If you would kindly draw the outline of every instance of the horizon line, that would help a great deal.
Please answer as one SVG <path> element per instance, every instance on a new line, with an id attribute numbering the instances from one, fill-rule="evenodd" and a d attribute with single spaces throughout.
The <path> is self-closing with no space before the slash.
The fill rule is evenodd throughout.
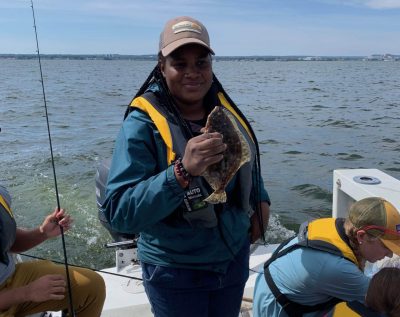
<path id="1" fill-rule="evenodd" d="M 362 55 L 329 55 L 307 54 L 300 54 L 278 55 L 215 55 L 212 57 L 355 57 L 378 56 L 400 56 L 400 54 L 384 53 L 372 53 L 374 54 Z M 41 56 L 107 56 L 111 57 L 124 56 L 153 57 L 157 57 L 157 54 L 132 54 L 110 53 L 40 53 Z M 0 56 L 8 56 L 12 55 L 13 56 L 18 55 L 33 56 L 37 56 L 37 53 L 0 53 Z"/>

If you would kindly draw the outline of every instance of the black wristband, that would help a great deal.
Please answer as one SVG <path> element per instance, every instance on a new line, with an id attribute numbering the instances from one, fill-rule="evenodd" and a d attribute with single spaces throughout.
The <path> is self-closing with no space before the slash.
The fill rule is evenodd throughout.
<path id="1" fill-rule="evenodd" d="M 177 172 L 179 176 L 183 176 L 182 177 L 185 181 L 190 182 L 192 178 L 192 177 L 188 171 L 187 171 L 183 165 L 182 160 L 183 159 L 179 157 L 175 162 L 175 167 Z"/>

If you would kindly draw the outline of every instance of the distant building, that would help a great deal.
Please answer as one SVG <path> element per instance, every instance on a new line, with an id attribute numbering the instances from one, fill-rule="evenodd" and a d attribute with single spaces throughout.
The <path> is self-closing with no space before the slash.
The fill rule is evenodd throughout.
<path id="1" fill-rule="evenodd" d="M 373 61 L 395 61 L 400 60 L 400 56 L 396 55 L 392 55 L 392 54 L 387 53 L 385 54 L 373 54 L 365 58 L 364 59 L 364 60 Z"/>
<path id="2" fill-rule="evenodd" d="M 322 60 L 322 58 L 318 56 L 307 56 L 309 57 L 305 57 L 301 60 L 306 61 L 318 61 Z"/>

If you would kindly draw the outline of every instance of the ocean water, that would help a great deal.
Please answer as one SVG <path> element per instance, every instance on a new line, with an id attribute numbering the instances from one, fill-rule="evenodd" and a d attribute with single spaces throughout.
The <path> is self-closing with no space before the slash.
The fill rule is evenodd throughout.
<path id="1" fill-rule="evenodd" d="M 291 235 L 303 221 L 331 214 L 332 192 L 332 171 L 338 168 L 377 168 L 400 179 L 400 62 L 337 61 L 327 62 L 280 62 L 240 60 L 236 61 L 215 61 L 214 71 L 230 95 L 253 124 L 260 144 L 263 177 L 272 201 L 272 217 L 267 239 L 271 242 L 280 241 Z M 114 252 L 104 248 L 104 244 L 111 241 L 110 236 L 97 220 L 94 180 L 96 167 L 102 159 L 111 157 L 114 140 L 121 124 L 126 106 L 154 66 L 154 61 L 42 60 L 45 87 L 61 206 L 69 211 L 75 219 L 74 227 L 66 236 L 69 262 L 99 268 L 112 265 L 114 261 Z M 29 227 L 38 225 L 46 214 L 56 206 L 55 192 L 38 62 L 34 60 L 0 60 L 0 139 L 2 146 L 0 153 L 0 182 L 6 185 L 12 193 L 14 210 L 19 225 Z M 56 260 L 63 259 L 60 238 L 43 244 L 28 253 Z"/>

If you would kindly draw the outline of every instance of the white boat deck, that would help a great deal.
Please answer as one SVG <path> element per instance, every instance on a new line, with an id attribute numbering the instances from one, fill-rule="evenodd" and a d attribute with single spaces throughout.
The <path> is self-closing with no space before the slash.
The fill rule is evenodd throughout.
<path id="1" fill-rule="evenodd" d="M 125 266 L 119 272 L 116 267 L 101 270 L 105 273 L 100 273 L 104 279 L 107 286 L 106 300 L 101 317 L 111 317 L 134 316 L 149 317 L 153 315 L 141 280 L 137 280 L 126 277 L 122 277 L 106 273 L 114 273 L 127 276 L 132 276 L 141 279 L 141 269 L 138 264 Z M 244 295 L 246 302 L 251 304 L 253 296 L 254 284 L 258 273 L 262 271 L 263 264 L 273 251 L 277 245 L 261 245 L 254 246 L 254 250 L 250 258 L 250 276 L 246 284 Z"/>
<path id="2" fill-rule="evenodd" d="M 109 274 L 107 273 L 114 273 L 126 276 L 132 276 L 141 279 L 141 269 L 139 265 L 134 265 L 130 264 L 130 259 L 137 258 L 134 249 L 125 253 L 121 250 L 116 251 L 116 266 L 108 269 L 104 269 L 102 275 L 105 281 L 107 296 L 102 315 L 102 317 L 119 317 L 138 316 L 142 317 L 153 316 L 150 306 L 141 281 Z M 369 196 L 378 196 L 386 199 L 396 206 L 400 211 L 400 181 L 376 169 L 350 169 L 346 170 L 335 170 L 333 177 L 333 200 L 332 213 L 333 217 L 346 217 L 348 208 L 353 202 Z M 250 260 L 250 275 L 245 288 L 243 299 L 243 308 L 241 316 L 251 316 L 251 310 L 255 280 L 258 276 L 258 272 L 262 272 L 264 262 L 271 256 L 277 245 L 253 245 Z M 54 317 L 62 316 L 60 313 L 52 313 Z"/>
<path id="3" fill-rule="evenodd" d="M 107 286 L 106 291 L 106 300 L 103 311 L 102 316 L 112 317 L 113 316 L 139 316 L 143 317 L 150 316 L 154 316 L 151 312 L 149 303 L 143 287 L 142 281 L 125 277 L 121 277 L 100 272 L 100 273 L 104 279 Z M 103 270 L 101 271 L 113 273 L 122 275 L 131 276 L 141 279 L 141 269 L 140 265 L 129 265 L 118 272 L 117 271 L 116 267 Z"/>

